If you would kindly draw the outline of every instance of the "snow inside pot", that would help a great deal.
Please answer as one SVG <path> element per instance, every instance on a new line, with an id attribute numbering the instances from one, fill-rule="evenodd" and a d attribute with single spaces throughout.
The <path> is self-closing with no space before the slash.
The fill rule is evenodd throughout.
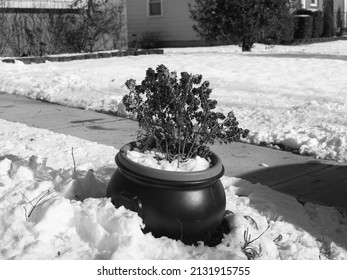
<path id="1" fill-rule="evenodd" d="M 112 177 L 107 189 L 107 197 L 111 197 L 112 202 L 117 208 L 123 206 L 128 209 L 137 212 L 142 219 L 145 225 L 144 232 L 150 232 L 156 237 L 166 236 L 173 239 L 180 240 L 186 244 L 192 244 L 198 241 L 207 241 L 215 231 L 222 221 L 226 203 L 224 189 L 220 179 L 224 173 L 224 168 L 218 156 L 213 153 L 210 158 L 212 163 L 212 167 L 202 171 L 186 172 L 166 171 L 147 167 L 132 161 L 126 156 L 127 152 L 136 144 L 133 142 L 122 147 L 120 151 L 116 156 L 117 169 Z"/>

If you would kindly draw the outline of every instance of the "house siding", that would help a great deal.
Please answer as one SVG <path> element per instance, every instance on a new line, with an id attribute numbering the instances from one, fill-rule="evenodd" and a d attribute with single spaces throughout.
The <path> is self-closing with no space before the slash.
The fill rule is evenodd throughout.
<path id="1" fill-rule="evenodd" d="M 150 34 L 157 43 L 161 46 L 174 46 L 197 45 L 203 45 L 204 41 L 201 41 L 192 27 L 194 23 L 190 16 L 188 5 L 188 2 L 194 2 L 189 0 L 162 0 L 162 8 L 163 12 L 162 16 L 154 17 L 149 17 L 147 9 L 148 4 L 147 0 L 127 0 L 127 7 L 128 29 L 129 43 L 135 38 L 140 41 L 143 36 Z"/>
<path id="2" fill-rule="evenodd" d="M 323 8 L 323 4 L 324 0 L 317 0 L 317 5 L 313 5 L 311 2 L 311 0 L 302 0 L 300 1 L 301 3 L 301 8 L 313 10 L 322 10 Z"/>
<path id="3" fill-rule="evenodd" d="M 162 0 L 163 10 L 162 16 L 156 17 L 150 17 L 147 15 L 148 11 L 148 0 L 127 0 L 128 35 L 128 41 L 130 46 L 138 45 L 144 37 L 148 38 L 159 47 L 201 46 L 206 44 L 197 34 L 193 29 L 194 22 L 190 17 L 188 5 L 189 2 L 194 4 L 194 0 Z M 341 11 L 343 20 L 342 27 L 347 28 L 347 0 L 330 0 L 333 2 L 334 22 L 336 28 L 337 26 L 337 18 L 339 6 Z M 302 8 L 314 10 L 323 10 L 324 2 L 329 0 L 317 0 L 317 5 L 312 4 L 312 0 L 296 0 L 299 5 Z"/>
<path id="4" fill-rule="evenodd" d="M 347 26 L 347 1 L 345 0 L 317 0 L 317 1 L 318 6 L 312 5 L 311 0 L 300 0 L 301 2 L 301 7 L 306 9 L 315 10 L 323 10 L 324 2 L 327 1 L 331 1 L 333 4 L 333 8 L 334 20 L 335 28 L 337 25 L 337 18 L 339 7 L 342 14 L 343 23 L 343 27 L 346 28 Z"/>

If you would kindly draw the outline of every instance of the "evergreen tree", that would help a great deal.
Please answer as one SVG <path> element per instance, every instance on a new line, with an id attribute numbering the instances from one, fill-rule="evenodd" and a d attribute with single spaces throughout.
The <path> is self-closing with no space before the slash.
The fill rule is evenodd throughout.
<path id="1" fill-rule="evenodd" d="M 334 28 L 334 18 L 333 9 L 332 5 L 330 1 L 325 1 L 323 4 L 323 37 L 332 37 L 335 35 Z"/>
<path id="2" fill-rule="evenodd" d="M 279 37 L 286 26 L 288 20 L 291 20 L 290 11 L 293 1 L 289 0 L 196 0 L 194 5 L 189 4 L 191 18 L 197 22 L 193 27 L 200 37 L 207 41 L 219 41 L 229 43 L 237 44 L 241 45 L 243 51 L 250 51 L 253 45 L 256 41 L 261 40 L 268 34 L 273 34 L 274 37 Z"/>

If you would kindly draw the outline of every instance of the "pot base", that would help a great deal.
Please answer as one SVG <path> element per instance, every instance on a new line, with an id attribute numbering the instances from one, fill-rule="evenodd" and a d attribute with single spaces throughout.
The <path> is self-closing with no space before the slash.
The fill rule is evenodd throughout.
<path id="1" fill-rule="evenodd" d="M 205 242 L 204 245 L 210 247 L 215 247 L 220 244 L 225 235 L 229 234 L 231 230 L 227 221 L 226 216 L 230 215 L 232 212 L 228 210 L 226 210 L 224 214 L 223 219 L 221 223 L 217 229 L 213 234 L 210 239 Z"/>

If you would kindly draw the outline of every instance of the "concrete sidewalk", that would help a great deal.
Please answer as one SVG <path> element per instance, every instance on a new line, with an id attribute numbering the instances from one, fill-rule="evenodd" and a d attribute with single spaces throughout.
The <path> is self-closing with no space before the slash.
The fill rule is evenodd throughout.
<path id="1" fill-rule="evenodd" d="M 301 202 L 309 201 L 322 205 L 333 206 L 341 212 L 347 213 L 347 165 L 325 160 L 317 160 L 313 158 L 243 143 L 234 143 L 227 145 L 215 145 L 211 148 L 220 156 L 225 167 L 225 175 L 242 178 L 254 183 L 261 183 L 281 192 L 294 196 Z M 35 127 L 47 129 L 56 132 L 70 135 L 104 144 L 113 146 L 118 149 L 123 145 L 135 139 L 137 134 L 138 127 L 137 122 L 130 120 L 96 112 L 62 106 L 29 99 L 22 97 L 4 93 L 0 93 L 0 118 L 5 120 L 23 123 Z"/>

